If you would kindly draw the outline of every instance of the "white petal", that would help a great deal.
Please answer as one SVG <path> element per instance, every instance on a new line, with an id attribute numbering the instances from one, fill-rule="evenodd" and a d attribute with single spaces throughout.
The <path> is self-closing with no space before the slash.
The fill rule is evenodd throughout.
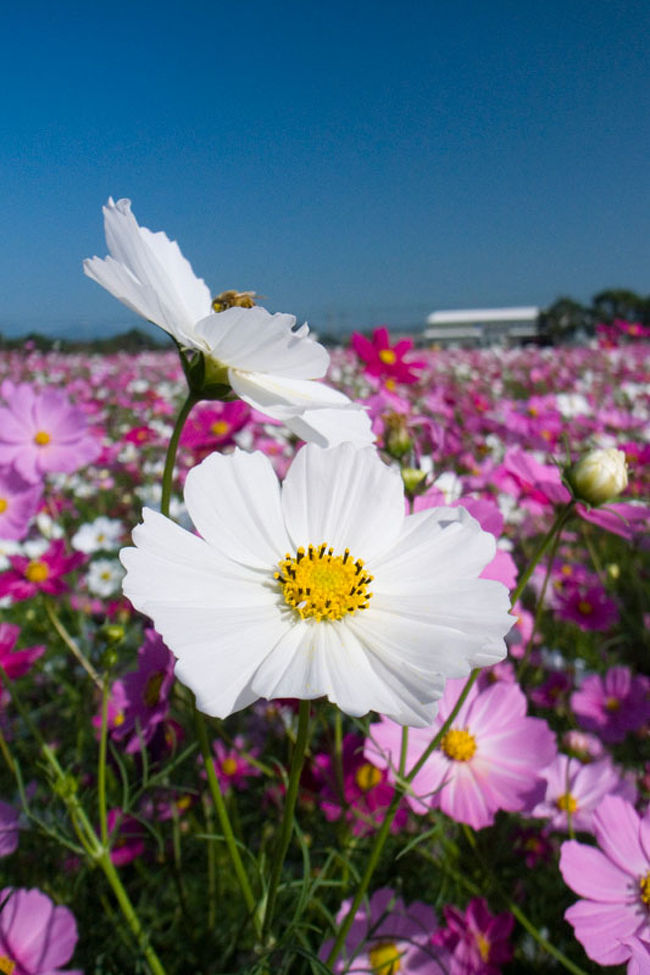
<path id="1" fill-rule="evenodd" d="M 394 544 L 400 532 L 404 518 L 403 486 L 399 473 L 382 462 L 374 448 L 357 448 L 351 444 L 342 444 L 327 450 L 308 444 L 299 451 L 290 468 L 283 484 L 282 503 L 286 525 L 295 547 L 326 542 L 340 555 L 348 547 L 353 557 L 367 562 Z"/>
<path id="2" fill-rule="evenodd" d="M 363 408 L 351 402 L 349 408 L 327 409 L 310 409 L 293 415 L 289 413 L 282 418 L 284 423 L 294 435 L 307 442 L 311 442 L 323 447 L 334 446 L 344 442 L 349 442 L 359 447 L 368 446 L 374 443 L 375 439 L 369 415 Z M 281 418 L 276 412 L 275 419 Z"/>
<path id="3" fill-rule="evenodd" d="M 283 520 L 278 479 L 268 458 L 260 452 L 249 454 L 237 449 L 232 455 L 214 453 L 189 472 L 184 491 L 186 505 L 195 526 L 205 540 L 234 560 L 272 573 L 291 545 Z"/>
<path id="4" fill-rule="evenodd" d="M 280 313 L 272 314 L 261 306 L 249 308 L 233 307 L 219 313 L 213 313 L 196 324 L 196 334 L 200 336 L 213 357 L 232 368 L 248 372 L 256 372 L 300 379 L 315 379 L 323 376 L 328 368 L 329 356 L 324 347 L 308 336 L 308 330 L 292 331 L 296 321 L 294 316 Z"/>
<path id="5" fill-rule="evenodd" d="M 493 535 L 482 530 L 478 522 L 463 508 L 442 508 L 428 509 L 405 518 L 401 535 L 395 547 L 369 568 L 381 583 L 383 590 L 395 593 L 430 590 L 434 584 L 477 578 L 494 556 L 496 543 Z"/>

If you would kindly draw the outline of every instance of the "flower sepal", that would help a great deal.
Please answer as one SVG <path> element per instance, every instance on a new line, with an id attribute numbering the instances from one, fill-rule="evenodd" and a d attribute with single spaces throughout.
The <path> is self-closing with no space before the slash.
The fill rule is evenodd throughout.
<path id="1" fill-rule="evenodd" d="M 227 367 L 205 355 L 201 352 L 197 352 L 190 356 L 177 344 L 181 364 L 191 393 L 197 401 L 212 400 L 223 400 L 235 398 L 227 376 Z"/>

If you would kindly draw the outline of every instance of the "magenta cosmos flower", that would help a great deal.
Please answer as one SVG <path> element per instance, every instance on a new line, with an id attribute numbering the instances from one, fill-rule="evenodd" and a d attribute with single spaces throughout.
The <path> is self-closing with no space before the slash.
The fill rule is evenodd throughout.
<path id="1" fill-rule="evenodd" d="M 30 669 L 33 663 L 45 653 L 45 646 L 41 645 L 31 647 L 16 651 L 15 646 L 21 629 L 17 624 L 0 623 L 0 664 L 10 680 L 24 676 Z"/>
<path id="2" fill-rule="evenodd" d="M 454 906 L 444 906 L 443 911 L 447 927 L 436 932 L 433 939 L 434 944 L 445 946 L 452 954 L 448 969 L 449 975 L 500 975 L 502 965 L 510 961 L 513 955 L 513 950 L 509 940 L 514 923 L 514 916 L 507 911 L 495 916 L 490 913 L 487 903 L 483 898 L 473 898 L 464 912 Z"/>
<path id="3" fill-rule="evenodd" d="M 599 849 L 569 839 L 561 845 L 560 870 L 566 884 L 582 898 L 565 912 L 565 918 L 573 926 L 575 935 L 591 959 L 603 965 L 622 964 L 636 955 L 646 959 L 645 967 L 637 968 L 638 972 L 648 972 L 647 962 L 650 945 L 650 811 L 641 819 L 630 803 L 618 796 L 609 796 L 603 800 L 593 819 Z"/>
<path id="4" fill-rule="evenodd" d="M 411 349 L 414 343 L 409 339 L 401 339 L 391 346 L 388 330 L 384 327 L 374 329 L 372 340 L 357 332 L 353 333 L 351 340 L 352 346 L 359 357 L 365 364 L 364 371 L 369 375 L 406 384 L 411 384 L 417 382 L 419 378 L 418 372 L 413 371 L 422 369 L 427 363 L 419 360 L 405 361 L 405 356 Z"/>
<path id="5" fill-rule="evenodd" d="M 540 773 L 554 758 L 556 739 L 544 720 L 526 716 L 526 699 L 518 685 L 499 681 L 481 692 L 474 684 L 449 730 L 413 780 L 407 800 L 415 811 L 421 814 L 438 807 L 450 817 L 478 829 L 492 824 L 497 810 L 520 811 L 532 808 L 545 793 Z M 370 737 L 366 744 L 366 756 L 381 767 L 387 767 L 392 780 L 399 765 L 402 729 L 384 717 L 381 722 L 370 726 Z M 465 683 L 462 678 L 448 681 L 439 705 L 438 714 L 431 727 L 411 730 L 408 741 L 406 771 L 413 767 L 451 712 Z"/>
<path id="6" fill-rule="evenodd" d="M 650 682 L 644 675 L 633 675 L 629 668 L 624 666 L 617 666 L 609 669 L 603 677 L 599 675 L 589 675 L 583 681 L 580 688 L 571 695 L 571 706 L 581 726 L 587 730 L 597 733 L 604 742 L 612 744 L 622 742 L 629 732 L 637 730 L 650 719 Z"/>
<path id="7" fill-rule="evenodd" d="M 12 467 L 0 469 L 0 539 L 22 540 L 27 534 L 31 519 L 37 512 L 40 504 L 42 489 L 40 484 L 33 484 L 27 481 Z"/>
<path id="8" fill-rule="evenodd" d="M 68 587 L 62 577 L 85 561 L 85 556 L 81 553 L 65 555 L 65 543 L 60 538 L 51 543 L 47 551 L 34 560 L 24 556 L 16 555 L 9 558 L 11 568 L 0 575 L 0 597 L 8 595 L 16 601 L 30 598 L 41 592 L 58 595 L 66 591 Z"/>
<path id="9" fill-rule="evenodd" d="M 7 887 L 0 892 L 0 902 L 3 906 L 0 912 L 0 970 L 15 975 L 82 975 L 81 970 L 64 969 L 60 967 L 69 961 L 74 951 L 78 936 L 74 916 L 65 906 L 55 906 L 48 896 L 37 889 L 18 889 Z"/>
<path id="10" fill-rule="evenodd" d="M 430 975 L 445 975 L 448 971 L 449 956 L 445 948 L 434 946 L 431 939 L 437 927 L 437 919 L 432 908 L 421 902 L 414 902 L 408 907 L 388 888 L 382 888 L 373 894 L 368 904 L 359 908 L 346 939 L 342 957 L 334 963 L 333 973 L 368 973 L 372 975 Z M 336 920 L 340 925 L 348 912 L 352 901 L 348 900 L 343 903 Z M 331 939 L 322 946 L 319 956 L 323 961 L 327 958 L 333 943 Z"/>
<path id="11" fill-rule="evenodd" d="M 4 384 L 3 391 L 8 403 L 7 408 L 0 408 L 0 464 L 12 465 L 24 479 L 31 483 L 37 483 L 47 474 L 53 472 L 71 473 L 96 459 L 101 451 L 101 446 L 88 432 L 84 414 L 72 405 L 60 390 L 48 389 L 39 394 L 27 383 L 16 384 Z"/>

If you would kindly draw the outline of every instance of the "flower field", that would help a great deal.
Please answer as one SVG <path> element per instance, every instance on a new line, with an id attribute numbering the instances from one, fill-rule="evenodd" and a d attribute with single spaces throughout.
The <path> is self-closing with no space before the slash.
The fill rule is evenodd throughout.
<path id="1" fill-rule="evenodd" d="M 156 562 L 124 557 L 141 614 L 124 598 L 119 550 L 129 548 L 144 505 L 159 510 L 164 460 L 186 385 L 175 351 L 109 357 L 10 352 L 1 359 L 0 464 L 2 737 L 0 970 L 7 972 L 278 972 L 471 973 L 622 970 L 648 972 L 650 719 L 647 497 L 650 447 L 650 347 L 637 342 L 612 347 L 406 352 L 383 336 L 332 353 L 328 382 L 368 410 L 383 465 L 402 472 L 409 512 L 465 511 L 495 540 L 482 574 L 516 595 L 506 658 L 498 662 L 499 624 L 483 596 L 452 580 L 475 536 L 460 533 L 430 556 L 404 550 L 396 590 L 406 612 L 423 572 L 450 576 L 446 611 L 495 631 L 481 651 L 465 652 L 478 677 L 454 714 L 469 666 L 447 679 L 434 719 L 409 688 L 393 703 L 386 671 L 373 708 L 373 688 L 339 655 L 332 691 L 299 708 L 300 687 L 315 679 L 295 662 L 293 676 L 269 675 L 260 692 L 213 691 L 229 716 L 196 723 L 191 687 L 210 714 L 211 686 L 229 681 L 214 650 L 216 679 L 211 676 L 210 640 L 218 647 L 219 618 L 230 633 L 229 600 L 214 590 L 214 634 L 198 594 L 188 610 L 173 602 L 183 574 Z M 299 443 L 285 425 L 238 400 L 195 404 L 180 436 L 170 508 L 180 548 L 191 535 L 190 507 L 206 538 L 206 515 L 180 492 L 189 472 L 217 452 L 222 464 L 258 451 L 270 468 L 242 469 L 242 484 L 290 474 Z M 590 447 L 625 451 L 628 484 L 610 506 L 574 500 L 560 470 Z M 183 682 L 174 676 L 174 658 L 150 623 L 162 601 L 190 641 L 207 639 L 208 651 L 188 664 L 181 649 Z M 254 919 L 268 900 L 275 850 L 287 846 L 270 929 L 262 932 Z M 374 870 L 333 960 L 327 962 L 373 849 Z M 290 768 L 307 711 L 309 734 L 299 778 Z M 342 498 L 355 512 L 395 490 L 390 478 L 376 496 Z M 285 838 L 287 793 L 296 786 L 295 828 Z M 390 514 L 382 508 L 382 522 L 368 521 L 368 533 L 390 533 Z M 332 473 L 317 471 L 333 493 L 346 461 Z M 233 658 L 246 668 L 249 646 L 242 640 Z M 408 611 L 403 624 L 415 642 L 421 639 Z M 240 855 L 234 868 L 224 822 Z M 384 621 L 386 642 L 401 624 Z M 461 659 L 468 637 L 458 637 L 455 653 Z M 161 609 L 162 630 L 176 630 Z M 249 544 L 233 530 L 233 546 Z"/>

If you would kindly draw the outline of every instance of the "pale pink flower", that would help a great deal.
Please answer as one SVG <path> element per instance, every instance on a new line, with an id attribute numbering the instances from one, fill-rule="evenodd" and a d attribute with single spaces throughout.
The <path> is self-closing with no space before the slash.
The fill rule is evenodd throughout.
<path id="1" fill-rule="evenodd" d="M 66 907 L 54 904 L 47 895 L 36 889 L 29 890 L 6 887 L 0 893 L 0 902 L 3 906 L 0 912 L 0 962 L 4 963 L 4 971 L 12 971 L 16 975 L 82 975 L 81 970 L 64 969 L 59 967 L 69 961 L 74 951 L 78 936 L 74 916 Z"/>
<path id="2" fill-rule="evenodd" d="M 546 793 L 542 801 L 530 812 L 533 817 L 547 819 L 554 829 L 566 831 L 571 827 L 575 832 L 593 832 L 593 815 L 606 795 L 618 795 L 633 803 L 636 799 L 637 791 L 633 781 L 627 777 L 607 758 L 586 764 L 581 763 L 578 759 L 561 754 L 542 772 L 546 784 Z"/>
<path id="3" fill-rule="evenodd" d="M 27 534 L 31 519 L 37 512 L 41 501 L 42 489 L 41 485 L 28 482 L 13 468 L 9 467 L 0 469 L 0 539 L 23 540 Z"/>

